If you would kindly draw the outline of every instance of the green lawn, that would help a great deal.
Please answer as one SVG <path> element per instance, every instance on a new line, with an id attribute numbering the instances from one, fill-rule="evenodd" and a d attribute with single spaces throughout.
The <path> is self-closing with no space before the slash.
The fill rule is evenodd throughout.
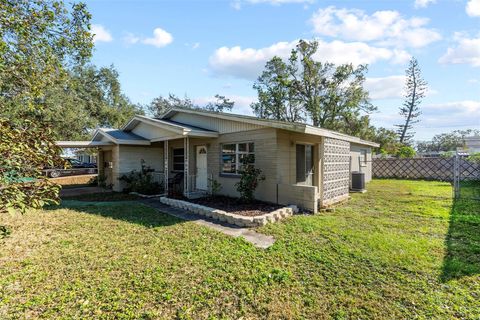
<path id="1" fill-rule="evenodd" d="M 370 183 L 366 194 L 355 194 L 352 200 L 335 211 L 313 216 L 295 216 L 279 223 L 264 227 L 259 231 L 273 235 L 277 240 L 273 247 L 266 250 L 258 249 L 240 239 L 235 239 L 190 222 L 181 221 L 133 202 L 104 202 L 86 205 L 74 200 L 62 208 L 39 211 L 16 217 L 1 217 L 0 224 L 12 226 L 12 235 L 0 241 L 0 318 L 103 318 L 107 319 L 194 318 L 240 318 L 247 319 L 270 318 L 345 319 L 480 318 L 480 202 L 462 202 L 452 205 L 450 184 L 436 182 L 378 180 Z"/>

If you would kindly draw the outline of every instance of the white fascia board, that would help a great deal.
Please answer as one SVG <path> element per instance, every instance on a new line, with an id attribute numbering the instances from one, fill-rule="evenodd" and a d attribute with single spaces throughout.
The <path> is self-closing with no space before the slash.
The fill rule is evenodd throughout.
<path id="1" fill-rule="evenodd" d="M 119 140 L 115 139 L 117 142 L 117 144 L 124 145 L 126 144 L 131 145 L 150 145 L 151 143 L 150 141 L 146 140 Z"/>
<path id="2" fill-rule="evenodd" d="M 168 136 L 156 138 L 149 140 L 152 142 L 158 142 L 170 140 L 181 139 L 185 137 L 184 135 L 176 135 L 172 136 Z"/>
<path id="3" fill-rule="evenodd" d="M 219 135 L 219 133 L 217 132 L 199 131 L 195 130 L 191 130 L 187 135 L 189 136 L 196 137 L 218 137 Z"/>

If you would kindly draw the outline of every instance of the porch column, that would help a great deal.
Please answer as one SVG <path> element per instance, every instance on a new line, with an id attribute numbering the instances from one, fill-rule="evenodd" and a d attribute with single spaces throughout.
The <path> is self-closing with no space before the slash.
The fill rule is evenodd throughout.
<path id="1" fill-rule="evenodd" d="M 164 151 L 163 149 L 164 155 L 164 184 L 165 194 L 169 195 L 168 194 L 168 179 L 169 155 L 169 147 L 168 140 L 165 140 L 164 143 Z"/>
<path id="2" fill-rule="evenodd" d="M 189 143 L 189 139 L 190 138 L 186 137 L 184 139 L 184 194 L 185 196 L 188 195 L 189 191 Z"/>
<path id="3" fill-rule="evenodd" d="M 99 148 L 97 150 L 97 162 L 97 180 L 99 186 L 100 184 L 100 180 L 105 176 L 104 163 L 104 151 Z"/>

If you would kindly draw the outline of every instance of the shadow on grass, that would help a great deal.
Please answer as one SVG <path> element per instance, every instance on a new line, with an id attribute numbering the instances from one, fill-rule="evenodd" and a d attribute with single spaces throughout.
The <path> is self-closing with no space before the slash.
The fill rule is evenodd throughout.
<path id="1" fill-rule="evenodd" d="M 447 253 L 444 260 L 442 276 L 442 280 L 446 281 L 476 274 L 480 274 L 480 201 L 466 197 L 462 197 L 454 202 L 451 211 L 449 229 L 446 239 Z M 480 188 L 480 184 L 475 184 L 473 188 Z M 474 190 L 471 192 L 478 192 L 478 190 Z"/>
<path id="2" fill-rule="evenodd" d="M 138 224 L 148 228 L 151 228 L 174 225 L 185 221 L 160 212 L 154 209 L 141 204 L 135 201 L 98 202 L 91 202 L 72 200 L 63 200 L 60 206 L 51 206 L 44 208 L 47 210 L 53 210 L 65 208 L 76 211 L 80 213 L 85 213 L 123 221 Z"/>

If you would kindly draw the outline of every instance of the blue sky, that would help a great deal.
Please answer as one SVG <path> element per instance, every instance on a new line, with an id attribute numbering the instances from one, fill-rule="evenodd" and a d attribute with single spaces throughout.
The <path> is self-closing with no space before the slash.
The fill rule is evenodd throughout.
<path id="1" fill-rule="evenodd" d="M 429 84 L 429 93 L 422 106 L 423 114 L 417 127 L 416 140 L 430 139 L 434 134 L 459 129 L 480 128 L 480 0 L 331 1 L 309 0 L 150 1 L 98 1 L 86 1 L 93 16 L 92 22 L 95 41 L 94 63 L 100 66 L 114 65 L 119 72 L 123 89 L 133 102 L 147 104 L 156 96 L 172 93 L 182 96 L 186 94 L 200 104 L 209 102 L 216 93 L 229 97 L 236 102 L 234 113 L 250 114 L 249 104 L 255 100 L 256 93 L 252 88 L 253 82 L 260 73 L 266 61 L 275 55 L 286 57 L 298 39 L 316 39 L 320 42 L 319 61 L 369 63 L 366 86 L 379 111 L 371 116 L 375 125 L 390 127 L 402 121 L 398 114 L 404 80 L 404 71 L 410 56 L 415 56 L 419 61 L 425 78 Z"/>

